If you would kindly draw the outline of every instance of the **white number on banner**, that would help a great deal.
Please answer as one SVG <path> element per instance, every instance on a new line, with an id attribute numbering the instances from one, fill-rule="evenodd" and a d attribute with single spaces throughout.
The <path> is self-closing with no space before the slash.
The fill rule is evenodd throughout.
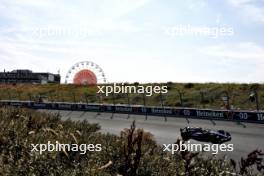
<path id="1" fill-rule="evenodd" d="M 245 120 L 248 119 L 248 114 L 246 113 L 241 113 L 239 114 L 240 118 L 241 119 Z"/>

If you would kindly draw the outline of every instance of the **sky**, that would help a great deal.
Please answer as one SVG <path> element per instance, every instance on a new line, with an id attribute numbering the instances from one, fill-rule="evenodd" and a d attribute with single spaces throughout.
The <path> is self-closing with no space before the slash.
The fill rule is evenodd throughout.
<path id="1" fill-rule="evenodd" d="M 91 61 L 99 65 L 104 71 L 108 82 L 165 82 L 169 81 L 176 82 L 239 82 L 248 83 L 257 82 L 264 83 L 264 0 L 165 0 L 86 0 L 0 0 L 0 70 L 28 69 L 38 72 L 49 72 L 56 73 L 60 71 L 63 83 L 66 74 L 72 65 L 81 61 Z"/>

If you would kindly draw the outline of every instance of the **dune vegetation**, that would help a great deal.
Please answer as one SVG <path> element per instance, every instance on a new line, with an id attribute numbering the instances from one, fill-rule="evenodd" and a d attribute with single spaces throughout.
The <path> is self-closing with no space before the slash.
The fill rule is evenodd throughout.
<path id="1" fill-rule="evenodd" d="M 202 108 L 208 108 L 217 109 L 226 108 L 226 97 L 228 97 L 229 108 L 235 109 L 256 110 L 256 99 L 250 99 L 250 95 L 253 93 L 257 93 L 257 97 L 259 105 L 259 109 L 264 109 L 264 84 L 254 84 L 214 83 L 175 83 L 169 82 L 162 84 L 144 84 L 147 85 L 168 85 L 168 93 L 161 96 L 160 94 L 153 94 L 153 96 L 145 96 L 142 94 L 117 94 L 106 96 L 103 94 L 97 94 L 98 90 L 96 86 L 61 85 L 57 84 L 37 85 L 22 84 L 12 85 L 0 85 L 0 99 L 33 100 L 38 101 L 39 97 L 45 97 L 46 101 L 75 102 L 83 102 L 90 103 L 94 102 L 99 103 L 142 104 L 158 106 L 162 104 L 165 106 L 178 106 Z M 130 85 L 138 85 L 138 83 L 134 83 Z"/>
<path id="2" fill-rule="evenodd" d="M 174 155 L 163 151 L 161 147 L 155 141 L 153 135 L 141 129 L 136 128 L 135 122 L 128 128 L 121 131 L 119 135 L 104 134 L 99 132 L 100 126 L 97 124 L 90 124 L 86 121 L 72 121 L 70 120 L 62 121 L 59 114 L 51 114 L 32 110 L 16 108 L 0 107 L 0 171 L 1 175 L 33 175 L 37 176 L 50 175 L 62 175 L 66 176 L 85 175 L 100 175 L 105 176 L 109 175 L 122 176 L 146 176 L 155 175 L 159 176 L 178 175 L 234 175 L 238 174 L 243 175 L 263 175 L 264 166 L 261 151 L 254 151 L 246 158 L 237 163 L 233 160 L 228 160 L 225 158 L 217 158 L 213 156 L 207 157 L 203 153 L 181 152 L 175 153 Z M 66 151 L 68 150 L 50 152 L 46 151 L 41 154 L 32 150 L 31 144 L 46 144 L 48 141 L 69 144 L 101 144 L 102 148 L 101 152 L 87 152 L 83 154 L 78 151 Z M 175 143 L 178 144 L 180 140 L 175 138 Z"/>

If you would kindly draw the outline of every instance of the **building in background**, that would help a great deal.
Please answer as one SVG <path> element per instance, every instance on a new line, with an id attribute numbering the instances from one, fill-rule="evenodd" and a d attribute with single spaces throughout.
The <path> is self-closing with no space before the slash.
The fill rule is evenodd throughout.
<path id="1" fill-rule="evenodd" d="M 0 72 L 0 84 L 11 84 L 22 83 L 39 84 L 56 83 L 60 83 L 61 78 L 59 74 L 45 73 L 35 73 L 30 70 L 14 70 L 10 72 L 3 71 L 5 72 Z"/>

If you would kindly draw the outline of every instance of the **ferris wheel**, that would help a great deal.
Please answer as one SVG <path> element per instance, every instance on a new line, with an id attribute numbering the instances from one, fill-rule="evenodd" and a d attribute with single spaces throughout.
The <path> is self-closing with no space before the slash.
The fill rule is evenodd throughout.
<path id="1" fill-rule="evenodd" d="M 70 68 L 66 75 L 65 82 L 65 84 L 69 84 L 86 85 L 94 85 L 102 83 L 106 83 L 106 79 L 105 74 L 102 68 L 98 65 L 93 62 L 89 61 L 83 61 L 75 64 Z"/>

